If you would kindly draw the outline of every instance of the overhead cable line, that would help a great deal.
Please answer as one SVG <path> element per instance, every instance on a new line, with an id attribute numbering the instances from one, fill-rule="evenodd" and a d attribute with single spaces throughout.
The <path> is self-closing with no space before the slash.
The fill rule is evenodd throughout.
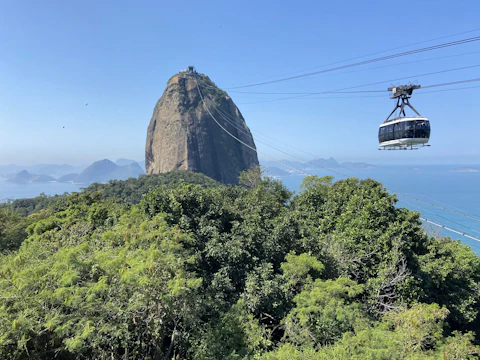
<path id="1" fill-rule="evenodd" d="M 248 94 L 269 95 L 312 95 L 321 93 L 323 92 L 241 92 L 237 91 L 236 93 Z M 424 86 L 417 90 L 423 90 L 421 89 L 436 87 L 453 85 L 472 82 L 480 81 L 480 78 L 473 78 L 475 79 L 470 79 L 457 81 L 453 82 L 436 84 Z M 356 91 L 330 91 L 333 93 L 338 93 L 336 94 L 345 93 L 387 93 L 389 90 L 360 90 Z M 203 84 L 204 87 L 208 84 Z M 473 67 L 478 66 L 477 64 Z M 228 91 L 231 92 L 236 92 L 234 91 Z"/>
<path id="2" fill-rule="evenodd" d="M 480 81 L 480 78 L 473 78 L 475 79 L 470 79 L 458 81 L 446 83 L 436 84 L 432 85 L 422 86 L 423 87 L 419 89 L 421 89 L 437 87 L 454 85 L 459 84 L 473 82 Z"/>
<path id="3" fill-rule="evenodd" d="M 319 66 L 317 66 L 280 75 L 276 76 L 272 76 L 265 78 L 260 79 L 255 82 L 267 80 L 281 76 L 286 76 L 297 73 L 308 71 L 319 68 L 330 66 L 347 62 L 355 60 L 388 52 L 401 49 L 430 42 L 444 39 L 478 31 L 480 31 L 480 28 L 474 29 L 449 35 L 431 39 L 418 42 L 393 48 L 372 53 L 343 60 Z M 239 85 L 246 85 L 251 83 L 255 81 L 250 81 L 242 84 Z"/>
<path id="4" fill-rule="evenodd" d="M 419 91 L 430 88 L 448 86 L 455 85 L 480 81 L 480 78 L 473 78 L 471 79 L 459 80 L 457 81 L 445 83 L 435 84 L 423 86 L 422 84 L 422 87 L 418 89 Z M 335 94 L 344 93 L 356 93 L 377 92 L 386 92 L 389 90 L 371 90 L 369 91 L 336 91 L 330 92 Z M 480 66 L 480 64 L 478 65 L 471 66 L 474 67 Z M 459 70 L 457 69 L 452 69 L 452 71 L 455 70 Z M 465 69 L 463 68 L 458 68 L 461 69 Z M 422 75 L 417 75 L 420 76 L 424 76 Z M 451 70 L 446 70 L 449 71 Z"/>
<path id="5" fill-rule="evenodd" d="M 356 69 L 356 70 L 337 73 L 332 73 L 324 75 L 321 77 L 335 76 L 349 74 L 354 73 L 371 70 L 375 70 L 384 68 L 397 66 L 401 65 L 417 63 L 435 60 L 456 57 L 475 54 L 480 54 L 480 50 L 475 52 L 471 52 L 459 54 L 445 56 L 426 59 L 417 60 L 413 61 L 387 65 L 379 66 L 363 69 Z M 310 92 L 304 92 L 306 93 L 298 92 L 258 92 L 252 91 L 230 90 L 229 88 L 229 93 L 253 94 L 264 95 L 287 95 L 306 94 L 310 94 Z M 204 87 L 211 88 L 218 88 L 209 84 L 203 84 Z M 382 92 L 385 90 L 378 90 L 378 92 Z"/>
<path id="6" fill-rule="evenodd" d="M 308 73 L 284 78 L 270 81 L 260 82 L 255 84 L 239 86 L 227 88 L 225 89 L 234 89 L 251 87 L 264 85 L 274 83 L 282 82 L 295 79 L 307 77 L 315 75 L 344 69 L 363 65 L 392 59 L 411 55 L 445 48 L 470 43 L 477 41 L 480 41 L 480 36 L 474 37 L 451 42 L 418 49 L 408 51 L 404 52 L 372 59 L 350 64 Z"/>
<path id="7" fill-rule="evenodd" d="M 451 219 L 445 217 L 427 209 L 425 209 L 419 206 L 405 200 L 401 199 L 398 201 L 403 202 L 409 205 L 417 208 L 421 210 L 421 211 L 425 211 L 438 217 L 452 223 L 456 225 L 464 228 L 474 232 L 476 233 L 480 233 L 480 232 L 465 225 Z"/>
<path id="8" fill-rule="evenodd" d="M 398 195 L 412 199 L 418 202 L 424 203 L 442 210 L 457 214 L 470 219 L 476 221 L 480 222 L 480 218 L 473 216 L 468 215 L 458 211 L 452 210 L 442 206 L 436 205 L 431 203 L 412 196 L 407 195 L 398 193 Z"/>
<path id="9" fill-rule="evenodd" d="M 312 97 L 301 97 L 295 98 L 292 100 L 303 100 L 326 99 L 340 99 L 363 98 L 377 98 L 381 97 L 383 98 L 388 95 L 385 91 L 381 91 L 377 91 L 378 92 L 385 92 L 385 95 L 371 95 L 353 96 L 333 97 L 335 96 Z M 416 95 L 420 95 L 441 92 L 446 92 L 462 90 L 469 89 L 479 88 L 480 86 L 473 86 L 469 87 L 461 87 L 457 88 L 440 90 L 430 91 L 421 91 Z M 476 79 L 449 83 L 438 85 L 426 86 L 419 89 L 420 90 L 427 88 L 441 86 L 445 86 L 463 83 L 464 82 L 475 82 L 480 81 L 480 78 Z M 357 92 L 353 91 L 351 92 L 333 92 L 328 94 L 353 94 Z M 364 91 L 357 91 L 360 93 L 364 93 Z"/>
<path id="10" fill-rule="evenodd" d="M 471 215 L 476 217 L 480 219 L 480 216 L 476 214 L 471 212 L 463 211 L 463 210 L 456 207 L 450 204 L 447 204 L 441 201 L 437 200 L 436 201 L 436 202 L 443 205 L 457 210 L 457 211 L 464 212 Z M 425 196 L 422 197 L 426 199 L 427 200 L 429 200 L 425 198 Z"/>
<path id="11" fill-rule="evenodd" d="M 419 219 L 427 223 L 434 225 L 438 227 L 449 231 L 460 235 L 475 241 L 480 242 L 480 239 L 464 232 L 459 231 L 446 226 L 432 221 L 428 219 L 421 217 Z"/>
<path id="12" fill-rule="evenodd" d="M 305 97 L 297 97 L 289 100 L 307 100 L 330 99 L 345 99 L 368 98 L 384 98 L 388 97 L 388 93 L 387 95 L 386 91 L 384 95 L 361 95 L 357 96 L 353 95 L 349 96 L 335 96 Z M 462 90 L 479 88 L 480 86 L 472 86 L 470 87 L 461 87 L 457 88 L 440 90 L 432 91 L 422 91 L 416 95 L 421 95 L 434 93 L 441 92 L 448 92 Z M 335 92 L 327 94 L 324 95 L 335 94 L 353 94 L 357 92 Z M 260 102 L 249 102 L 247 103 L 239 103 L 242 104 L 255 104 Z M 252 99 L 252 97 L 237 97 L 240 98 L 245 98 Z M 358 92 L 363 93 L 362 90 Z M 383 92 L 382 90 L 378 92 Z"/>
<path id="13" fill-rule="evenodd" d="M 445 92 L 461 90 L 477 88 L 480 88 L 480 86 L 472 86 L 470 87 L 465 87 L 450 89 L 446 89 L 442 90 L 430 91 L 418 93 L 421 94 L 419 95 L 426 94 L 441 92 Z"/>
<path id="14" fill-rule="evenodd" d="M 475 52 L 464 53 L 462 54 L 450 55 L 441 57 L 437 57 L 426 59 L 417 60 L 413 61 L 400 63 L 387 65 L 372 67 L 364 69 L 358 69 L 351 71 L 329 74 L 323 77 L 330 76 L 335 76 L 366 71 L 370 70 L 374 70 L 402 65 L 409 64 L 424 62 L 428 61 L 448 58 L 468 55 L 475 54 L 480 54 L 480 50 Z M 229 90 L 230 93 L 248 94 L 269 95 L 284 95 L 307 94 L 311 94 L 308 92 L 259 92 L 251 91 L 233 90 Z M 214 88 L 214 86 L 206 85 L 205 86 Z M 378 90 L 378 92 L 382 92 L 385 90 Z M 377 92 L 376 90 L 372 92 Z"/>
<path id="15" fill-rule="evenodd" d="M 265 100 L 256 102 L 244 103 L 242 104 L 252 104 L 277 101 L 294 99 L 301 98 L 306 98 L 312 95 L 323 94 L 330 94 L 335 93 L 341 91 L 360 88 L 369 86 L 382 84 L 390 82 L 402 80 L 411 78 L 415 78 L 427 76 L 456 71 L 468 69 L 473 68 L 480 67 L 480 63 L 475 65 L 473 65 L 456 68 L 437 71 L 428 73 L 409 76 L 393 79 L 386 80 L 377 82 L 337 89 L 328 91 L 318 92 L 313 92 L 306 95 L 302 95 L 272 99 Z"/>
<path id="16" fill-rule="evenodd" d="M 327 99 L 342 99 L 365 98 L 380 98 L 380 97 L 384 98 L 389 95 L 385 94 L 387 95 L 374 95 L 352 96 L 341 96 L 343 97 L 335 96 L 312 97 L 308 97 L 296 98 L 292 100 L 304 100 Z M 431 91 L 422 91 L 417 94 L 418 95 L 422 95 L 440 92 L 447 92 L 463 90 L 470 89 L 479 88 L 480 86 L 471 86 L 469 87 L 462 87 L 450 89 L 437 90 Z M 475 79 L 477 80 L 472 80 L 475 81 L 480 81 L 480 79 Z M 422 90 L 423 87 L 419 89 L 417 90 Z M 355 93 L 353 92 L 348 92 L 351 93 Z M 470 82 L 472 81 L 467 81 Z"/>

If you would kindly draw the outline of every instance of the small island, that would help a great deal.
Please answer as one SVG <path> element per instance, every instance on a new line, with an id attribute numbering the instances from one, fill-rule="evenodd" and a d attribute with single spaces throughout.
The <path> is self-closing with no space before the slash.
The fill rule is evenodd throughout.
<path id="1" fill-rule="evenodd" d="M 16 183 L 18 184 L 37 183 L 54 182 L 57 180 L 56 179 L 50 176 L 46 175 L 40 175 L 32 174 L 25 170 L 24 170 L 17 173 L 13 176 L 7 179 L 6 182 Z"/>
<path id="2" fill-rule="evenodd" d="M 466 168 L 461 168 L 453 170 L 451 171 L 455 172 L 470 173 L 476 173 L 480 172 L 480 170 L 476 168 L 470 167 L 464 167 Z"/>

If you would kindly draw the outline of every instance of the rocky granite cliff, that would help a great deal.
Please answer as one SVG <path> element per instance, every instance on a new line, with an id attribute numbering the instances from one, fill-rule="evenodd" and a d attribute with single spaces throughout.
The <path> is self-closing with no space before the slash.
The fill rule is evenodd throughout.
<path id="1" fill-rule="evenodd" d="M 229 135 L 217 125 L 204 107 L 196 85 L 196 79 L 201 87 L 201 91 L 208 108 L 223 127 L 242 141 L 254 148 L 254 141 L 242 115 L 227 93 L 218 88 L 208 77 L 200 74 L 193 75 L 183 72 L 171 77 L 163 94 L 155 106 L 148 129 L 146 143 L 146 170 L 147 174 L 165 173 L 175 169 L 188 170 L 202 173 L 216 180 L 226 184 L 237 184 L 240 172 L 259 164 L 256 152 L 243 145 Z"/>

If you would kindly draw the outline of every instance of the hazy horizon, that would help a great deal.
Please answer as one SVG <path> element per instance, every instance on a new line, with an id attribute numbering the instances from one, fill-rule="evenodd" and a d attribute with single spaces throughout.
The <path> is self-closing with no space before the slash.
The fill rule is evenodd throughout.
<path id="1" fill-rule="evenodd" d="M 333 158 L 340 163 L 348 162 L 367 163 L 374 165 L 390 165 L 394 166 L 415 165 L 443 165 L 447 166 L 476 165 L 480 165 L 480 159 L 475 157 L 467 157 L 454 159 L 438 158 L 434 158 L 410 159 L 410 163 L 403 160 L 399 160 L 395 162 L 377 159 L 359 158 L 343 158 L 331 156 L 321 158 L 326 160 Z M 77 162 L 69 161 L 63 162 L 41 161 L 19 162 L 6 162 L 0 163 L 0 166 L 8 166 L 12 165 L 21 166 L 48 165 L 60 165 L 83 166 L 87 166 L 95 162 L 107 159 L 113 162 L 123 159 L 132 160 L 140 163 L 144 161 L 144 159 L 141 160 L 130 157 L 100 157 L 91 161 Z M 311 158 L 303 160 L 284 158 L 278 158 L 281 161 L 290 160 L 288 161 L 308 162 L 319 158 Z M 259 157 L 259 162 L 275 162 L 275 160 Z"/>

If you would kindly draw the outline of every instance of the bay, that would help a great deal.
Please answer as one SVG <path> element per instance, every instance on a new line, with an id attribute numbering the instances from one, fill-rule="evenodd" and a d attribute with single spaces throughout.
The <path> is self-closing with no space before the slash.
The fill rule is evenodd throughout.
<path id="1" fill-rule="evenodd" d="M 41 183 L 19 184 L 6 182 L 5 179 L 0 178 L 0 202 L 5 202 L 12 199 L 31 198 L 35 197 L 43 193 L 47 195 L 54 195 L 75 192 L 88 185 L 83 184 L 61 183 L 53 182 Z"/>

